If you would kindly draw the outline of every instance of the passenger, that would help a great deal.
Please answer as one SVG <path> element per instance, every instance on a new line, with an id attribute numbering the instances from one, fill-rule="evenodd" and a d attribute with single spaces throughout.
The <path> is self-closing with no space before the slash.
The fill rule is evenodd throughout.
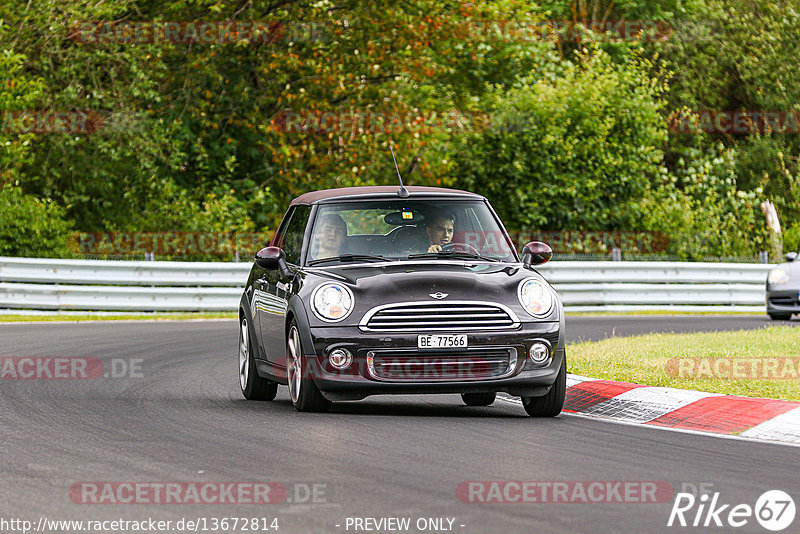
<path id="1" fill-rule="evenodd" d="M 428 253 L 442 252 L 442 247 L 451 243 L 454 235 L 454 228 L 455 216 L 449 213 L 440 213 L 433 216 L 426 225 L 426 232 L 428 237 L 429 245 L 427 251 Z"/>
<path id="2" fill-rule="evenodd" d="M 318 224 L 315 236 L 319 246 L 317 252 L 316 258 L 319 259 L 339 256 L 341 247 L 347 235 L 347 227 L 346 223 L 342 217 L 336 214 L 325 214 Z"/>

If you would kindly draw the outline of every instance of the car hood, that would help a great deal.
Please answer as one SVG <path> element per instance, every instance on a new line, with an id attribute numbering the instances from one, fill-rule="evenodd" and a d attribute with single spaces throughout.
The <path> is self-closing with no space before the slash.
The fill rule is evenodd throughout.
<path id="1" fill-rule="evenodd" d="M 374 306 L 399 302 L 448 302 L 464 300 L 494 302 L 506 305 L 523 317 L 528 316 L 522 309 L 517 297 L 517 289 L 520 282 L 527 278 L 544 279 L 540 274 L 520 263 L 442 262 L 425 261 L 416 263 L 410 262 L 377 263 L 349 266 L 345 265 L 309 270 L 305 281 L 309 291 L 320 282 L 334 280 L 346 283 L 354 293 L 357 308 L 362 312 Z"/>

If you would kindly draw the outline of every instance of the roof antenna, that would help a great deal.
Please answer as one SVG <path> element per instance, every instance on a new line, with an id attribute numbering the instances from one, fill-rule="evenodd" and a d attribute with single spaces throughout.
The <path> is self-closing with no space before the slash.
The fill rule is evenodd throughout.
<path id="1" fill-rule="evenodd" d="M 399 197 L 403 198 L 407 198 L 409 195 L 409 191 L 405 187 L 403 183 L 402 179 L 397 162 L 395 156 L 392 146 L 392 144 L 390 141 L 390 150 L 392 155 L 398 178 L 400 182 L 400 188 L 397 193 Z"/>

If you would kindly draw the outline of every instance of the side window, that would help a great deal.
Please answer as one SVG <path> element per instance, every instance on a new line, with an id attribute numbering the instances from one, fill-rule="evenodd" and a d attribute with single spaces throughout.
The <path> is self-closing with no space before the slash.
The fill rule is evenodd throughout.
<path id="1" fill-rule="evenodd" d="M 305 230 L 310 212 L 310 206 L 302 205 L 298 205 L 294 210 L 288 223 L 278 241 L 277 245 L 283 249 L 286 255 L 287 262 L 293 264 L 299 264 Z"/>

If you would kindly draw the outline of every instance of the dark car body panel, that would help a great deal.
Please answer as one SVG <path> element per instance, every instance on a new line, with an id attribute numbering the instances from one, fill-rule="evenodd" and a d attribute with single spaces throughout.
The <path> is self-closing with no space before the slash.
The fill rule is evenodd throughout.
<path id="1" fill-rule="evenodd" d="M 554 308 L 548 317 L 534 319 L 520 304 L 516 293 L 520 282 L 528 278 L 545 281 L 534 269 L 519 262 L 493 262 L 476 259 L 406 260 L 377 263 L 346 262 L 305 266 L 314 219 L 319 204 L 396 196 L 397 187 L 367 187 L 307 193 L 293 201 L 272 241 L 271 246 L 282 246 L 282 235 L 294 211 L 300 206 L 310 207 L 301 253 L 297 262 L 288 262 L 286 269 L 266 270 L 254 263 L 241 302 L 240 314 L 249 319 L 250 333 L 256 345 L 256 369 L 261 377 L 287 384 L 286 335 L 291 319 L 297 323 L 303 352 L 309 361 L 314 382 L 329 400 L 355 400 L 372 394 L 419 393 L 508 392 L 515 395 L 538 396 L 546 394 L 555 381 L 564 358 L 564 317 L 560 301 L 556 296 Z M 429 304 L 439 302 L 446 304 L 453 302 L 492 303 L 509 311 L 509 316 L 516 319 L 512 327 L 496 329 L 448 329 L 447 333 L 468 335 L 469 347 L 464 350 L 480 354 L 502 347 L 516 352 L 517 364 L 507 376 L 465 379 L 440 378 L 399 381 L 380 379 L 369 372 L 367 361 L 370 354 L 413 354 L 423 358 L 435 355 L 417 347 L 417 335 L 427 331 L 381 332 L 372 331 L 361 324 L 367 313 L 379 306 L 392 303 Z M 312 311 L 311 298 L 316 287 L 332 280 L 350 288 L 354 298 L 354 310 L 341 322 L 324 321 Z M 511 245 L 511 240 L 491 207 L 483 197 L 471 193 L 437 188 L 408 187 L 414 198 L 483 201 L 488 207 Z M 328 353 L 335 347 L 346 347 L 354 354 L 354 364 L 346 371 L 335 372 L 326 364 Z M 552 347 L 552 359 L 538 367 L 527 359 L 527 353 L 533 340 L 544 341 Z M 446 356 L 457 357 L 461 352 L 439 349 Z M 442 300 L 435 299 L 432 294 L 447 294 Z"/>

